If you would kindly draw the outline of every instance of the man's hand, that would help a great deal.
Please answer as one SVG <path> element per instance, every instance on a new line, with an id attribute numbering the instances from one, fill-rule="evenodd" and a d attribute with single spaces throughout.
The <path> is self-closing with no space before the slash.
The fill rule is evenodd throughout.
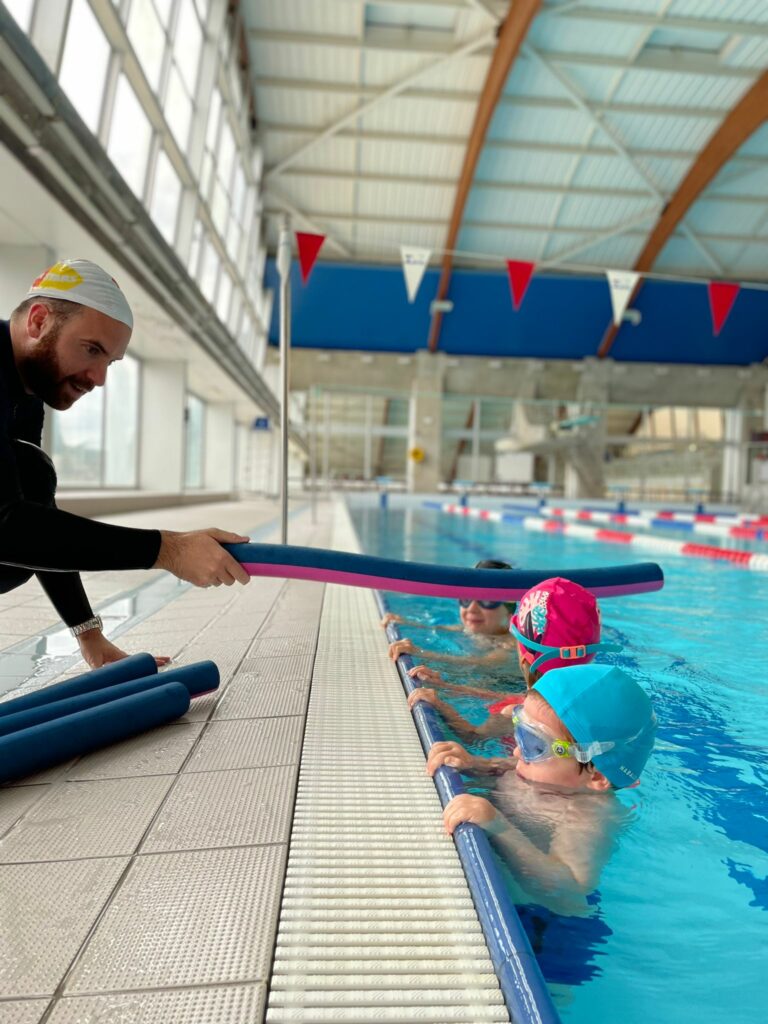
<path id="1" fill-rule="evenodd" d="M 434 689 L 422 687 L 419 687 L 411 692 L 407 699 L 408 706 L 412 711 L 418 702 L 424 702 L 429 704 L 439 710 L 443 710 L 449 705 L 442 701 Z"/>
<path id="2" fill-rule="evenodd" d="M 128 657 L 128 653 L 122 650 L 110 642 L 99 629 L 93 629 L 79 635 L 77 639 L 83 659 L 91 669 L 96 669 Z M 166 656 L 154 656 L 159 668 L 169 663 L 171 659 Z"/>
<path id="3" fill-rule="evenodd" d="M 433 744 L 428 754 L 426 771 L 432 777 L 440 766 L 445 765 L 461 771 L 471 770 L 475 765 L 478 759 L 471 754 L 460 744 L 454 741 L 442 741 Z"/>
<path id="4" fill-rule="evenodd" d="M 409 670 L 408 675 L 412 678 L 428 683 L 434 686 L 450 688 L 450 687 L 436 670 L 429 668 L 424 665 L 417 665 Z"/>
<path id="5" fill-rule="evenodd" d="M 225 543 L 245 543 L 249 541 L 248 537 L 213 528 L 183 533 L 161 530 L 161 548 L 154 567 L 165 569 L 181 579 L 200 587 L 218 586 L 222 584 L 229 586 L 236 582 L 247 584 L 250 578 L 242 566 L 221 545 Z"/>
<path id="6" fill-rule="evenodd" d="M 416 647 L 410 639 L 403 639 L 394 642 L 389 645 L 388 653 L 391 660 L 396 661 L 399 656 L 405 654 L 421 654 L 420 649 Z"/>
<path id="7" fill-rule="evenodd" d="M 446 832 L 451 836 L 460 823 L 470 822 L 485 827 L 497 817 L 496 809 L 487 799 L 469 794 L 460 794 L 452 799 L 445 807 L 443 813 L 443 821 Z"/>
<path id="8" fill-rule="evenodd" d="M 403 622 L 402 616 L 391 612 L 386 612 L 381 620 L 381 624 L 382 628 L 386 628 L 390 624 Z"/>

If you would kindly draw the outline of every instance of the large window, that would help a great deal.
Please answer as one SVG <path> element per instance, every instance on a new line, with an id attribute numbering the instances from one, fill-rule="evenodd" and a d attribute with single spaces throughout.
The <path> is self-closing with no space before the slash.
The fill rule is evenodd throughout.
<path id="1" fill-rule="evenodd" d="M 139 409 L 139 388 L 140 368 L 137 360 L 128 356 L 110 367 L 105 388 L 106 403 L 104 424 L 105 436 L 104 485 L 108 487 L 135 487 L 137 483 L 138 427 Z"/>
<path id="2" fill-rule="evenodd" d="M 24 31 L 28 31 L 30 27 L 34 0 L 5 0 L 5 4 L 11 14 Z"/>
<path id="3" fill-rule="evenodd" d="M 175 237 L 181 193 L 181 182 L 164 150 L 159 151 L 156 163 L 150 208 L 152 219 L 168 243 L 172 245 Z"/>
<path id="4" fill-rule="evenodd" d="M 127 32 L 148 80 L 153 89 L 157 93 L 161 80 L 166 40 L 164 29 L 152 0 L 132 0 L 127 26 Z"/>
<path id="5" fill-rule="evenodd" d="M 52 452 L 60 485 L 71 488 L 114 487 L 135 487 L 137 480 L 137 447 L 139 404 L 139 363 L 129 355 L 123 360 L 110 366 L 105 387 L 95 389 L 65 412 L 52 414 Z"/>
<path id="6" fill-rule="evenodd" d="M 73 0 L 68 22 L 66 38 L 59 77 L 61 87 L 88 127 L 95 135 L 98 130 L 110 53 L 110 46 L 87 0 Z"/>
<path id="7" fill-rule="evenodd" d="M 205 410 L 204 402 L 192 394 L 188 394 L 185 409 L 185 462 L 184 485 L 186 489 L 194 489 L 203 487 L 203 445 Z"/>
<path id="8" fill-rule="evenodd" d="M 127 183 L 138 197 L 142 199 L 151 139 L 151 128 L 150 123 L 133 89 L 124 75 L 121 75 L 118 84 L 107 149 L 110 157 Z"/>

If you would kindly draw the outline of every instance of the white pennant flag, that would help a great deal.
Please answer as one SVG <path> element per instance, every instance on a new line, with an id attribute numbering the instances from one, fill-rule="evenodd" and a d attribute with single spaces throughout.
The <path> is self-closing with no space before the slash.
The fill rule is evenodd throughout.
<path id="1" fill-rule="evenodd" d="M 412 303 L 416 296 L 431 255 L 431 250 L 423 248 L 401 245 L 401 256 L 403 269 L 408 297 L 408 301 Z"/>
<path id="2" fill-rule="evenodd" d="M 608 280 L 613 311 L 614 324 L 618 327 L 621 323 L 624 314 L 635 286 L 641 275 L 633 271 L 613 270 L 605 270 Z"/>

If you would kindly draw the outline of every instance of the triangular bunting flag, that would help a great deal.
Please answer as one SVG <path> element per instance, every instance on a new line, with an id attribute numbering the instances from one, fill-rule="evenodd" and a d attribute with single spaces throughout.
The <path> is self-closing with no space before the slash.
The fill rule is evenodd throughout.
<path id="1" fill-rule="evenodd" d="M 308 233 L 296 232 L 299 259 L 303 283 L 306 284 L 309 276 L 322 246 L 327 236 Z"/>
<path id="2" fill-rule="evenodd" d="M 722 327 L 729 315 L 740 289 L 740 285 L 728 282 L 717 282 L 713 281 L 708 283 L 708 295 L 713 324 L 714 335 L 718 336 Z"/>
<path id="3" fill-rule="evenodd" d="M 613 311 L 613 324 L 618 327 L 621 323 L 624 314 L 636 285 L 641 275 L 633 271 L 615 270 L 606 270 L 606 275 L 608 280 Z"/>
<path id="4" fill-rule="evenodd" d="M 532 275 L 535 268 L 535 263 L 531 262 L 507 260 L 507 264 L 514 310 L 518 310 L 522 302 L 526 292 Z"/>
<path id="5" fill-rule="evenodd" d="M 401 259 L 409 303 L 413 302 L 418 291 L 431 255 L 430 249 L 401 245 Z"/>

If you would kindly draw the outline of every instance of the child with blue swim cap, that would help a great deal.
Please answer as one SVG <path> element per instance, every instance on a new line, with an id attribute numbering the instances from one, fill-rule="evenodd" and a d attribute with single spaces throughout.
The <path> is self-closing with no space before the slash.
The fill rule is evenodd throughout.
<path id="1" fill-rule="evenodd" d="M 432 775 L 444 763 L 465 772 L 502 775 L 491 800 L 470 794 L 457 795 L 444 809 L 444 824 L 449 835 L 463 822 L 474 822 L 492 836 L 527 896 L 560 912 L 577 913 L 586 910 L 586 897 L 597 885 L 601 868 L 610 853 L 611 840 L 625 811 L 612 797 L 615 790 L 636 785 L 652 749 L 657 722 L 648 696 L 639 684 L 618 667 L 585 663 L 574 667 L 553 669 L 536 682 L 520 707 L 514 709 L 511 716 L 516 746 L 512 758 L 485 759 L 472 755 L 456 742 L 435 743 L 428 756 L 427 771 Z"/>

